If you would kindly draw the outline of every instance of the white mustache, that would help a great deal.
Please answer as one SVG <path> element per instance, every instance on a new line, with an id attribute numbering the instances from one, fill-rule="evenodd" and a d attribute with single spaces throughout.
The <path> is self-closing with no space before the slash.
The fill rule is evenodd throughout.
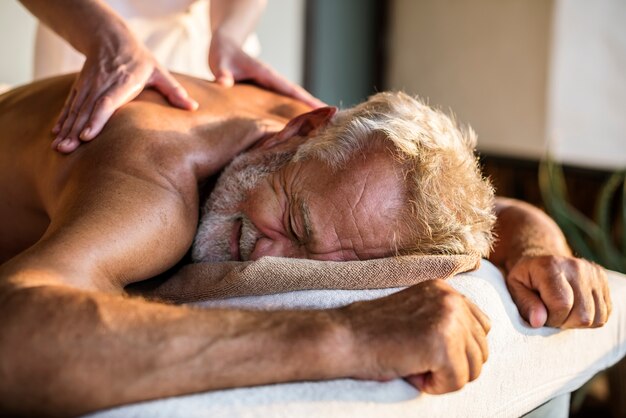
<path id="1" fill-rule="evenodd" d="M 249 260 L 257 242 L 262 235 L 247 216 L 235 209 L 246 198 L 246 193 L 267 175 L 278 170 L 289 162 L 296 149 L 288 152 L 284 151 L 273 153 L 268 153 L 262 150 L 253 151 L 239 156 L 224 170 L 207 201 L 203 204 L 201 218 L 192 248 L 192 261 L 197 262 L 218 262 L 231 260 L 230 248 L 232 233 L 235 222 L 242 221 L 241 234 L 238 245 L 240 255 L 243 260 Z"/>

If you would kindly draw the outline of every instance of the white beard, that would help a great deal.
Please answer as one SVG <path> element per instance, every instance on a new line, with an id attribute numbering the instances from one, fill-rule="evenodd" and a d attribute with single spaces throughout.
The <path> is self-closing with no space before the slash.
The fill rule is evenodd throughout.
<path id="1" fill-rule="evenodd" d="M 231 236 L 235 223 L 242 221 L 241 236 L 238 244 L 241 260 L 248 260 L 253 251 L 257 241 L 262 235 L 246 215 L 236 210 L 247 197 L 247 192 L 254 188 L 261 179 L 285 166 L 295 154 L 295 150 L 285 152 L 269 152 L 265 150 L 256 150 L 239 155 L 226 167 L 217 182 L 214 189 L 207 199 L 202 208 L 201 217 L 198 228 L 192 247 L 192 261 L 197 262 L 218 262 L 231 260 Z"/>

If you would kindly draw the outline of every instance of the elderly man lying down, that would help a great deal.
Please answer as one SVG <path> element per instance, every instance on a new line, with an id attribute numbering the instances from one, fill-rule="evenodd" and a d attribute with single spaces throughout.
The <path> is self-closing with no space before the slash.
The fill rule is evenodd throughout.
<path id="1" fill-rule="evenodd" d="M 65 156 L 50 150 L 51 129 L 74 78 L 69 75 L 28 85 L 0 96 L 0 261 L 0 404 L 4 413 L 72 415 L 121 404 L 212 389 L 258 385 L 266 383 L 346 377 L 381 380 L 402 377 L 426 393 L 454 391 L 477 377 L 487 356 L 488 318 L 474 305 L 440 280 L 428 281 L 387 297 L 338 309 L 290 311 L 200 310 L 125 297 L 123 287 L 167 272 L 185 256 L 195 238 L 192 254 L 198 260 L 255 260 L 267 255 L 325 260 L 362 260 L 404 254 L 488 254 L 492 238 L 492 192 L 488 183 L 482 179 L 471 151 L 475 139 L 445 116 L 403 94 L 382 93 L 353 109 L 337 113 L 331 107 L 308 112 L 304 105 L 248 85 L 225 90 L 199 79 L 178 78 L 201 105 L 195 114 L 169 108 L 158 94 L 148 91 L 116 113 L 98 139 Z M 605 323 L 612 307 L 603 270 L 572 257 L 558 229 L 538 210 L 509 200 L 496 204 L 498 241 L 490 259 L 508 272 L 508 286 L 523 316 L 534 326 L 595 327 Z M 237 154 L 251 147 L 225 171 L 208 201 L 198 229 L 200 203 L 211 190 L 211 179 Z"/>

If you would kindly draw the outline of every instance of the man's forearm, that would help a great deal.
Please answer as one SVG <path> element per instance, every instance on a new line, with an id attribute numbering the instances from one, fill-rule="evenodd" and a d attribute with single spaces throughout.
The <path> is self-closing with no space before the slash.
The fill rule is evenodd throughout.
<path id="1" fill-rule="evenodd" d="M 40 20 L 68 42 L 77 50 L 86 55 L 105 45 L 114 45 L 118 42 L 127 39 L 132 35 L 120 16 L 104 2 L 100 0 L 19 0 L 27 9 Z"/>
<path id="2" fill-rule="evenodd" d="M 210 16 L 211 28 L 214 34 L 218 31 L 222 34 L 227 36 L 241 46 L 245 41 L 249 34 L 253 31 L 266 4 L 266 0 L 212 0 L 210 6 Z"/>
<path id="3" fill-rule="evenodd" d="M 497 220 L 495 230 L 497 237 L 497 242 L 493 251 L 489 258 L 496 265 L 508 271 L 512 268 L 519 259 L 525 256 L 538 256 L 545 255 L 568 256 L 572 255 L 565 238 L 558 226 L 549 216 L 539 209 L 526 203 L 512 199 L 498 198 L 496 202 L 496 208 Z"/>
<path id="4" fill-rule="evenodd" d="M 346 347 L 346 333 L 331 311 L 267 312 L 228 310 L 201 310 L 171 306 L 98 293 L 81 291 L 62 286 L 51 285 L 27 288 L 4 288 L 0 295 L 0 315 L 4 318 L 0 333 L 0 397 L 5 413 L 25 415 L 76 415 L 102 408 L 161 397 L 197 392 L 205 390 L 307 379 L 311 380 L 347 376 L 349 366 L 343 353 Z"/>

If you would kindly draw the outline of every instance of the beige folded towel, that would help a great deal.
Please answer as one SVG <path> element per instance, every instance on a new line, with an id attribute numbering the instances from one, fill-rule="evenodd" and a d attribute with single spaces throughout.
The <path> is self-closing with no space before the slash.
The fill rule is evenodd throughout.
<path id="1" fill-rule="evenodd" d="M 456 274 L 478 268 L 481 258 L 476 254 L 469 255 L 439 255 L 403 256 L 362 261 L 333 262 L 273 257 L 265 257 L 253 262 L 200 263 L 187 265 L 166 281 L 153 290 L 141 292 L 146 296 L 177 303 L 192 302 L 211 299 L 220 299 L 233 297 L 272 294 L 299 290 L 322 289 L 339 289 L 348 290 L 390 288 L 409 286 L 431 279 L 446 279 Z"/>

